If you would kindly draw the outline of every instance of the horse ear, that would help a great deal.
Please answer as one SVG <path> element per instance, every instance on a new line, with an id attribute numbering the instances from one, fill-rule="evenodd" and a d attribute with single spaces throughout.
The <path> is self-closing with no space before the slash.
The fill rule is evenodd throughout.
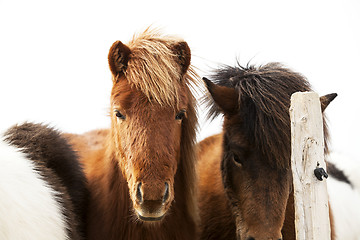
<path id="1" fill-rule="evenodd" d="M 117 76 L 119 73 L 122 74 L 126 71 L 127 65 L 129 60 L 129 56 L 131 52 L 129 48 L 120 41 L 115 41 L 117 42 L 114 42 L 109 51 L 108 58 L 109 66 L 111 71 L 114 76 Z"/>
<path id="2" fill-rule="evenodd" d="M 173 45 L 173 50 L 178 59 L 182 69 L 182 74 L 185 74 L 188 69 L 190 65 L 191 59 L 191 53 L 190 49 L 188 45 L 184 40 Z"/>
<path id="3" fill-rule="evenodd" d="M 333 94 L 328 94 L 320 97 L 321 107 L 322 112 L 324 112 L 324 111 L 331 102 L 337 97 L 337 93 L 331 93 Z"/>
<path id="4" fill-rule="evenodd" d="M 203 79 L 206 85 L 208 90 L 216 104 L 224 113 L 229 114 L 233 113 L 236 111 L 238 104 L 238 94 L 235 89 L 223 86 L 220 86 L 215 84 L 208 79 L 204 77 Z"/>

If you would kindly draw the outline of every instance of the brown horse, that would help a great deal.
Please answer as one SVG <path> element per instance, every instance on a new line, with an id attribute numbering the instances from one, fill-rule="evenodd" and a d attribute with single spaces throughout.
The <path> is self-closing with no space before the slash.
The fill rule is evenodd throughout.
<path id="1" fill-rule="evenodd" d="M 199 203 L 201 222 L 201 239 L 277 240 L 282 239 L 295 239 L 294 212 L 290 159 L 291 151 L 291 133 L 289 111 L 291 95 L 297 91 L 311 91 L 310 84 L 303 76 L 275 63 L 271 63 L 258 68 L 252 67 L 224 67 L 220 69 L 212 76 L 214 83 L 204 78 L 211 96 L 207 96 L 207 102 L 210 108 L 209 117 L 214 117 L 223 112 L 224 116 L 223 133 L 203 140 L 200 144 L 198 169 L 199 173 Z M 321 98 L 323 111 L 337 94 L 331 94 Z M 326 141 L 329 133 L 324 119 L 324 135 Z M 326 143 L 325 152 L 328 152 Z"/>
<path id="2" fill-rule="evenodd" d="M 190 89 L 191 85 L 201 82 L 196 77 L 190 65 L 191 54 L 187 43 L 175 37 L 161 35 L 158 31 L 148 30 L 135 37 L 126 45 L 117 40 L 109 50 L 108 61 L 113 77 L 113 85 L 111 93 L 111 130 L 99 130 L 82 135 L 66 135 L 78 151 L 84 164 L 90 192 L 90 201 L 87 231 L 89 239 L 117 240 L 122 239 L 196 239 L 198 216 L 196 197 L 195 145 L 196 122 L 195 101 Z"/>

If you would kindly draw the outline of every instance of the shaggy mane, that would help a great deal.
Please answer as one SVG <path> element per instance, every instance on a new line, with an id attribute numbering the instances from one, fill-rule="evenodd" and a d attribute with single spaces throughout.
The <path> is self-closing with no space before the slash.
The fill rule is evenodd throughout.
<path id="1" fill-rule="evenodd" d="M 183 40 L 174 36 L 162 35 L 159 30 L 147 28 L 143 33 L 134 35 L 132 40 L 127 44 L 131 51 L 130 57 L 125 75 L 129 83 L 144 93 L 150 101 L 153 100 L 162 105 L 166 105 L 175 106 L 179 98 L 180 86 L 180 82 L 182 81 L 186 84 L 196 84 L 195 78 L 198 78 L 191 65 L 185 75 L 182 75 L 181 66 L 178 61 L 178 57 L 175 53 L 173 48 L 174 44 L 184 41 Z"/>
<path id="2" fill-rule="evenodd" d="M 239 95 L 238 106 L 239 122 L 241 119 L 242 125 L 242 129 L 246 137 L 255 148 L 262 152 L 265 158 L 270 161 L 272 166 L 281 167 L 288 167 L 287 161 L 290 162 L 291 146 L 291 131 L 289 110 L 291 95 L 296 92 L 311 91 L 311 86 L 304 76 L 298 73 L 294 72 L 278 63 L 271 63 L 257 67 L 253 66 L 242 67 L 240 65 L 236 67 L 224 66 L 214 72 L 210 79 L 216 84 L 236 89 Z M 208 108 L 208 116 L 211 120 L 221 113 L 219 108 L 210 96 L 204 96 L 203 101 Z M 325 117 L 324 119 L 325 153 L 328 153 L 327 145 L 328 132 Z"/>

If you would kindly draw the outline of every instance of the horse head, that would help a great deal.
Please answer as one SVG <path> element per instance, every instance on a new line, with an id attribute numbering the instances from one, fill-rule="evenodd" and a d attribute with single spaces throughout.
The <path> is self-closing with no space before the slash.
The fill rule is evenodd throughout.
<path id="1" fill-rule="evenodd" d="M 116 150 L 113 158 L 118 164 L 127 183 L 131 200 L 137 217 L 144 221 L 154 221 L 161 220 L 166 214 L 174 199 L 174 182 L 179 164 L 182 162 L 184 139 L 188 135 L 188 131 L 194 131 L 196 119 L 192 96 L 188 86 L 190 77 L 187 73 L 189 69 L 191 56 L 190 50 L 186 42 L 173 38 L 161 38 L 149 30 L 126 45 L 119 41 L 115 42 L 110 49 L 108 57 L 109 64 L 113 77 L 113 84 L 111 96 L 112 145 Z"/>
<path id="2" fill-rule="evenodd" d="M 292 176 L 290 163 L 291 145 L 290 120 L 288 110 L 290 106 L 290 97 L 293 92 L 310 90 L 309 84 L 301 76 L 275 64 L 271 64 L 258 69 L 229 68 L 220 70 L 215 77 L 216 84 L 205 78 L 204 79 L 212 99 L 210 105 L 213 114 L 223 113 L 224 117 L 223 132 L 223 152 L 221 164 L 221 171 L 224 188 L 236 221 L 237 238 L 243 240 L 267 240 L 271 239 L 278 240 L 283 238 L 282 231 L 288 204 L 291 200 L 292 186 Z M 334 99 L 335 95 L 331 94 L 321 97 L 322 110 Z"/>

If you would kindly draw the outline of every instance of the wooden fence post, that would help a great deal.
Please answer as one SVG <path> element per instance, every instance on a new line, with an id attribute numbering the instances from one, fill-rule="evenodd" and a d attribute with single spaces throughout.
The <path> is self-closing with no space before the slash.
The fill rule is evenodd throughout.
<path id="1" fill-rule="evenodd" d="M 326 170 L 324 159 L 324 147 L 323 122 L 320 102 L 318 94 L 313 92 L 308 92 L 300 93 L 301 92 L 292 94 L 290 112 L 291 126 L 291 147 L 292 151 L 291 156 L 291 164 L 293 176 L 294 195 L 295 207 L 295 216 L 296 240 L 330 240 L 330 227 L 327 185 L 326 180 L 321 181 L 315 177 L 314 171 L 317 167 L 321 167 Z"/>

